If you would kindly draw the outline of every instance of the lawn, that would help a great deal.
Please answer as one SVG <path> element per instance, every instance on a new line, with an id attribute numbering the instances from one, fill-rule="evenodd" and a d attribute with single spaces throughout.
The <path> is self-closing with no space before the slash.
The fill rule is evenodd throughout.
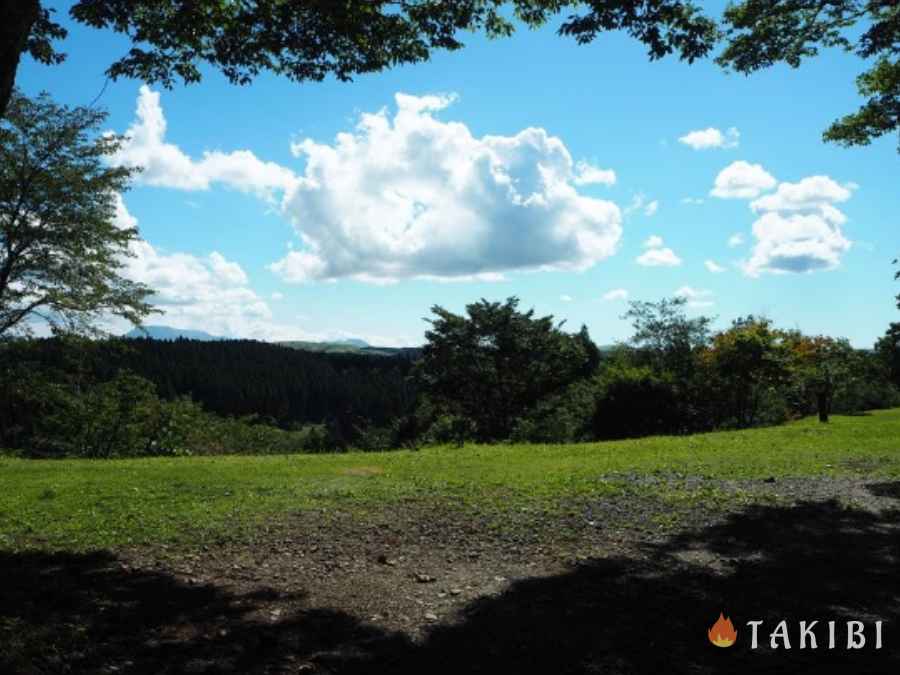
<path id="1" fill-rule="evenodd" d="M 288 513 L 313 509 L 359 511 L 401 503 L 443 503 L 497 514 L 534 508 L 550 510 L 578 498 L 612 495 L 624 490 L 622 476 L 635 474 L 743 480 L 795 477 L 855 475 L 888 478 L 900 476 L 900 408 L 858 416 L 834 417 L 828 425 L 809 418 L 779 427 L 678 437 L 661 437 L 572 445 L 511 445 L 426 448 L 418 451 L 324 455 L 191 457 L 120 460 L 30 460 L 0 457 L 0 549 L 83 550 L 147 544 L 171 544 L 232 536 Z"/>

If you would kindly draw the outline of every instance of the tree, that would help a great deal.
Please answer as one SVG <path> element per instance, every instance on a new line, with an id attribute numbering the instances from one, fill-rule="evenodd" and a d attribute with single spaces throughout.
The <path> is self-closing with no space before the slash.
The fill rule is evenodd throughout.
<path id="1" fill-rule="evenodd" d="M 838 339 L 826 336 L 805 336 L 792 331 L 788 336 L 788 344 L 792 354 L 792 370 L 801 390 L 814 400 L 820 422 L 828 423 L 835 395 L 839 388 L 848 386 L 854 363 L 854 350 L 846 339 Z"/>
<path id="2" fill-rule="evenodd" d="M 884 335 L 876 342 L 875 351 L 878 356 L 888 371 L 890 380 L 897 386 L 900 387 L 900 322 L 892 322 Z"/>
<path id="3" fill-rule="evenodd" d="M 467 316 L 457 315 L 439 306 L 431 307 L 436 319 L 427 319 L 432 326 L 427 332 L 418 374 L 424 394 L 445 413 L 470 421 L 479 442 L 508 439 L 517 420 L 546 398 L 560 392 L 570 385 L 593 374 L 596 361 L 586 329 L 574 335 L 565 334 L 550 316 L 535 318 L 533 310 L 518 312 L 519 298 L 512 297 L 502 303 L 483 300 L 466 306 Z"/>
<path id="4" fill-rule="evenodd" d="M 857 112 L 849 114 L 834 122 L 823 134 L 823 139 L 847 146 L 869 144 L 874 138 L 900 130 L 900 3 L 894 0 L 744 0 L 728 7 L 724 15 L 726 47 L 717 59 L 719 64 L 745 74 L 783 62 L 797 69 L 804 59 L 817 55 L 820 48 L 836 47 L 855 54 L 873 64 L 856 79 L 860 95 L 868 99 Z"/>
<path id="5" fill-rule="evenodd" d="M 40 317 L 55 328 L 77 333 L 91 333 L 97 317 L 116 314 L 136 324 L 153 310 L 144 300 L 152 291 L 121 276 L 130 245 L 139 236 L 136 229 L 115 223 L 118 194 L 125 189 L 134 170 L 108 167 L 103 159 L 120 147 L 121 138 L 108 135 L 89 137 L 105 119 L 105 113 L 85 108 L 71 109 L 54 104 L 45 93 L 33 101 L 15 93 L 6 119 L 0 121 L 0 337 L 29 332 L 29 318 Z"/>
<path id="6" fill-rule="evenodd" d="M 684 297 L 663 298 L 659 302 L 633 301 L 629 302 L 629 310 L 621 317 L 631 321 L 635 332 L 630 341 L 658 372 L 671 372 L 679 378 L 687 378 L 693 373 L 695 364 L 694 358 L 697 351 L 708 343 L 712 319 L 704 316 L 688 318 L 685 312 L 687 301 Z"/>
<path id="7" fill-rule="evenodd" d="M 177 77 L 188 83 L 201 80 L 200 64 L 209 63 L 234 83 L 245 84 L 266 69 L 298 81 L 321 80 L 330 74 L 345 82 L 358 74 L 376 72 L 395 65 L 425 61 L 436 50 L 455 50 L 462 47 L 459 31 L 483 31 L 490 37 L 509 36 L 515 28 L 504 8 L 511 7 L 515 17 L 529 27 L 537 27 L 567 7 L 584 11 L 567 17 L 559 32 L 586 43 L 603 30 L 624 30 L 647 45 L 651 59 L 675 52 L 688 61 L 706 55 L 715 42 L 715 23 L 702 15 L 690 0 L 593 0 L 586 2 L 555 0 L 276 0 L 78 0 L 68 10 L 72 21 L 128 35 L 134 45 L 128 53 L 112 63 L 106 73 L 111 79 L 126 76 L 170 86 Z M 66 57 L 54 48 L 53 41 L 66 37 L 66 32 L 40 0 L 0 0 L 0 117 L 4 113 L 14 82 L 20 56 L 24 51 L 42 63 L 58 63 Z"/>
<path id="8" fill-rule="evenodd" d="M 900 309 L 900 292 L 896 297 L 897 304 L 897 308 Z M 895 273 L 894 278 L 896 280 L 900 280 L 900 270 L 899 270 Z M 895 259 L 893 262 L 894 264 L 898 264 L 899 259 Z"/>
<path id="9" fill-rule="evenodd" d="M 718 394 L 719 403 L 725 408 L 725 416 L 741 427 L 750 427 L 758 422 L 762 404 L 767 394 L 783 386 L 789 379 L 788 360 L 782 332 L 773 328 L 771 320 L 752 316 L 736 319 L 729 329 L 716 334 L 709 349 L 704 354 L 704 359 L 710 367 Z"/>

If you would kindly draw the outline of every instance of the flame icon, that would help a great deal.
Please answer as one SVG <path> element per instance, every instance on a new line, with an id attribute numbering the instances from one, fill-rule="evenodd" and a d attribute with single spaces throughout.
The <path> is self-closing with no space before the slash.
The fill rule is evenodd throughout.
<path id="1" fill-rule="evenodd" d="M 708 632 L 709 639 L 715 646 L 725 648 L 732 646 L 735 642 L 737 637 L 737 633 L 730 618 L 725 618 L 722 612 L 718 619 Z"/>

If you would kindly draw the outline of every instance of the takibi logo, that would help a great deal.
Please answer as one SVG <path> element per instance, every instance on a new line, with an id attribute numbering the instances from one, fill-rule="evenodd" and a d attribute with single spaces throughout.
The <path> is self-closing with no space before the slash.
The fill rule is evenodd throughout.
<path id="1" fill-rule="evenodd" d="M 715 646 L 723 648 L 730 647 L 735 643 L 737 636 L 737 632 L 734 628 L 732 621 L 724 616 L 721 612 L 719 618 L 708 631 L 708 636 L 710 640 Z"/>
<path id="2" fill-rule="evenodd" d="M 816 630 L 821 621 L 799 621 L 795 645 L 801 649 L 816 649 L 821 648 L 834 649 L 843 647 L 848 650 L 863 649 L 867 644 L 867 635 L 869 639 L 868 644 L 879 650 L 883 648 L 883 622 L 879 620 L 867 631 L 866 626 L 862 621 L 845 621 L 844 631 L 839 628 L 837 621 L 821 622 L 821 628 L 826 629 L 824 635 Z M 707 634 L 711 643 L 717 647 L 726 648 L 733 646 L 738 638 L 732 620 L 721 612 L 719 618 L 708 630 Z M 782 619 L 769 634 L 769 647 L 773 650 L 783 649 L 790 650 L 792 646 L 788 621 Z M 764 620 L 752 620 L 745 623 L 750 628 L 751 640 L 750 649 L 755 650 L 759 648 L 760 627 L 764 624 Z M 847 640 L 841 640 L 845 635 Z"/>

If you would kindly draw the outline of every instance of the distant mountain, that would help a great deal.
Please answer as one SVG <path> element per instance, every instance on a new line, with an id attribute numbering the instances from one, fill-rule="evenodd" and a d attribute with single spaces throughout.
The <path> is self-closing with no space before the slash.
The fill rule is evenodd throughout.
<path id="1" fill-rule="evenodd" d="M 341 344 L 362 348 L 366 348 L 370 346 L 367 342 L 361 339 L 355 338 L 346 338 L 348 339 L 337 340 L 332 342 L 332 344 L 342 345 Z"/>
<path id="2" fill-rule="evenodd" d="M 173 328 L 168 326 L 152 325 L 147 325 L 142 327 L 133 329 L 123 336 L 127 338 L 148 338 L 158 340 L 166 340 L 173 341 L 179 339 L 185 339 L 203 341 L 213 341 L 224 340 L 228 338 L 212 335 L 204 331 L 197 330 Z"/>
<path id="3" fill-rule="evenodd" d="M 380 356 L 397 356 L 401 355 L 411 358 L 417 358 L 420 353 L 420 348 L 401 348 L 372 346 L 361 339 L 348 339 L 326 342 L 298 341 L 284 341 L 275 343 L 285 347 L 307 351 L 329 353 L 362 354 Z"/>

